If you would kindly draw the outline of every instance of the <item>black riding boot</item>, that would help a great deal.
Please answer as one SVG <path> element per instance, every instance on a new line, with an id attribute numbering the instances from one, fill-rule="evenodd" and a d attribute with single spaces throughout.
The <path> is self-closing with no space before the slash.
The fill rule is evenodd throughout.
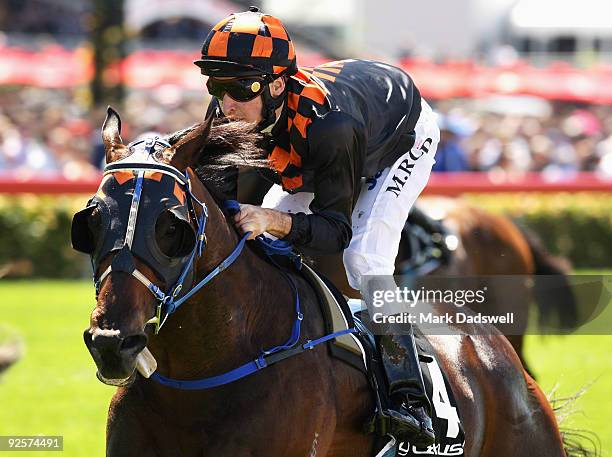
<path id="1" fill-rule="evenodd" d="M 407 440 L 418 447 L 426 447 L 436 442 L 431 417 L 431 405 L 426 395 L 412 328 L 410 328 L 410 333 L 403 335 L 383 335 L 378 337 L 377 341 L 388 383 L 388 395 L 390 402 L 389 409 L 382 411 L 383 420 L 388 423 L 388 432 L 400 441 Z"/>

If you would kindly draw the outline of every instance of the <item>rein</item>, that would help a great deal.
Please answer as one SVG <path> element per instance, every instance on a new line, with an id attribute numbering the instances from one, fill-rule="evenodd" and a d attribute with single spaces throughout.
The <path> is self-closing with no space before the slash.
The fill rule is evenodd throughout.
<path id="1" fill-rule="evenodd" d="M 129 171 L 137 173 L 123 246 L 106 270 L 94 281 L 97 297 L 103 282 L 112 271 L 128 272 L 145 286 L 157 300 L 156 315 L 146 323 L 155 325 L 155 333 L 157 335 L 169 316 L 214 278 L 231 265 L 242 253 L 245 243 L 251 232 L 244 234 L 230 254 L 201 280 L 182 296 L 180 295 L 189 272 L 193 270 L 196 259 L 202 256 L 206 243 L 205 229 L 208 217 L 208 209 L 205 203 L 200 201 L 193 193 L 191 183 L 187 172 L 182 173 L 175 167 L 157 162 L 121 162 L 107 165 L 104 170 L 104 175 L 118 171 Z M 197 226 L 196 235 L 196 242 L 182 271 L 175 285 L 165 293 L 134 266 L 131 253 L 132 245 L 143 187 L 144 176 L 148 170 L 170 175 L 185 192 L 188 211 Z M 150 379 L 169 387 L 187 390 L 200 390 L 224 385 L 245 377 L 278 362 L 301 353 L 327 341 L 346 334 L 358 332 L 355 327 L 326 335 L 300 345 L 302 314 L 299 294 L 295 280 L 273 260 L 272 256 L 277 255 L 287 256 L 294 261 L 298 269 L 301 268 L 301 257 L 294 252 L 290 244 L 282 240 L 270 240 L 262 235 L 255 238 L 266 254 L 287 280 L 295 298 L 295 317 L 290 336 L 284 344 L 262 351 L 257 358 L 223 374 L 196 380 L 179 380 L 168 378 L 156 372 L 151 374 Z M 145 142 L 145 156 L 149 157 L 158 143 L 165 147 L 171 147 L 168 143 L 155 136 L 130 145 L 134 146 Z M 225 202 L 224 207 L 231 215 L 241 211 L 238 201 L 229 200 Z M 195 210 L 196 205 L 200 207 L 200 216 Z"/>
<path id="2" fill-rule="evenodd" d="M 283 255 L 289 257 L 301 268 L 301 257 L 292 250 L 292 246 L 288 242 L 281 240 L 272 240 L 262 236 L 256 236 L 256 240 L 273 263 L 288 281 L 294 293 L 296 316 L 289 339 L 282 345 L 263 351 L 257 358 L 223 374 L 196 380 L 178 380 L 169 378 L 155 372 L 149 377 L 157 382 L 168 387 L 184 390 L 203 390 L 228 384 L 257 372 L 273 364 L 311 349 L 320 344 L 346 334 L 358 332 L 355 328 L 347 329 L 329 334 L 315 340 L 309 340 L 302 345 L 298 345 L 301 332 L 301 323 L 304 317 L 301 311 L 299 294 L 294 279 L 272 259 L 271 255 Z M 223 206 L 231 215 L 239 212 L 239 202 L 232 200 L 226 200 Z M 198 289 L 205 284 L 199 283 L 189 294 L 195 293 L 194 289 Z M 250 235 L 250 231 L 239 241 L 244 245 L 244 240 Z"/>

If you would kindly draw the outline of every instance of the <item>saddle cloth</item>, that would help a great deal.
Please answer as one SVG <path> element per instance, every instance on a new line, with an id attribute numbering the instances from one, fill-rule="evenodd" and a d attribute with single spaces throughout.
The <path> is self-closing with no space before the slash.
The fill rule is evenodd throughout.
<path id="1" fill-rule="evenodd" d="M 455 456 L 460 457 L 464 456 L 465 434 L 460 418 L 458 406 L 447 377 L 436 360 L 433 349 L 423 335 L 415 327 L 415 333 L 417 352 L 428 355 L 428 361 L 421 360 L 421 368 L 427 395 L 433 408 L 432 421 L 436 436 L 436 443 L 426 448 L 418 448 L 407 441 L 395 443 L 392 449 L 383 454 L 384 457 L 437 456 Z"/>
<path id="2" fill-rule="evenodd" d="M 426 449 L 418 448 L 407 441 L 397 442 L 393 439 L 388 440 L 374 457 L 404 457 L 428 455 L 437 456 L 464 456 L 465 435 L 460 419 L 458 406 L 446 374 L 442 371 L 436 357 L 433 348 L 418 327 L 414 327 L 415 341 L 420 362 L 426 393 L 433 408 L 432 421 L 436 436 L 436 443 Z M 367 336 L 369 348 L 374 351 L 376 347 L 373 335 L 362 322 L 361 318 L 367 311 L 360 300 L 349 300 L 349 306 L 354 316 L 354 320 L 362 335 Z"/>
<path id="3" fill-rule="evenodd" d="M 426 392 L 434 411 L 432 419 L 436 437 L 436 443 L 425 450 L 417 448 L 406 441 L 398 442 L 390 439 L 382 442 L 374 457 L 442 456 L 464 456 L 465 434 L 460 420 L 458 407 L 446 375 L 441 369 L 435 357 L 435 352 L 423 334 L 415 327 L 414 331 Z M 307 280 L 313 285 L 319 296 L 327 332 L 334 332 L 356 327 L 359 331 L 357 335 L 352 334 L 344 335 L 333 340 L 329 346 L 332 355 L 364 371 L 366 366 L 370 366 L 369 358 L 376 355 L 376 346 L 373 335 L 360 318 L 368 311 L 361 300 L 352 300 L 346 301 L 344 297 L 330 282 L 303 263 L 302 271 Z"/>

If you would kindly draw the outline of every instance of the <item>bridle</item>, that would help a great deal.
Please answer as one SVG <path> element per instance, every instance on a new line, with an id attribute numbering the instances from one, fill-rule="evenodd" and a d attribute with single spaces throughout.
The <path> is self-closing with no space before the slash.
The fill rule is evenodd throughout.
<path id="1" fill-rule="evenodd" d="M 128 221 L 122 246 L 109 265 L 99 277 L 95 277 L 96 267 L 93 263 L 96 294 L 100 291 L 103 281 L 114 271 L 122 271 L 130 274 L 143 284 L 153 295 L 157 301 L 156 314 L 146 323 L 155 325 L 156 335 L 170 315 L 215 277 L 227 268 L 239 257 L 251 232 L 244 233 L 230 254 L 201 280 L 186 292 L 186 279 L 193 270 L 197 261 L 203 254 L 206 243 L 205 229 L 208 217 L 208 207 L 194 195 L 190 179 L 187 171 L 183 172 L 172 166 L 158 162 L 152 158 L 157 144 L 169 149 L 171 145 L 157 136 L 133 143 L 127 146 L 134 147 L 144 142 L 144 157 L 137 161 L 130 157 L 107 165 L 104 169 L 104 175 L 125 171 L 137 174 L 130 206 Z M 175 284 L 165 292 L 135 267 L 131 250 L 136 227 L 143 190 L 143 182 L 147 172 L 158 172 L 172 177 L 185 193 L 187 209 L 196 226 L 196 242 Z M 295 317 L 289 338 L 282 344 L 263 351 L 253 360 L 222 374 L 197 380 L 179 380 L 168 378 L 157 372 L 151 374 L 150 379 L 169 387 L 187 390 L 200 390 L 219 386 L 233 382 L 283 360 L 302 353 L 339 336 L 358 332 L 354 327 L 340 331 L 300 344 L 301 334 L 301 326 L 304 316 L 301 311 L 300 299 L 296 283 L 289 273 L 279 266 L 279 270 L 289 283 L 294 297 Z M 291 245 L 282 240 L 271 240 L 259 235 L 256 239 L 274 264 L 271 256 L 279 255 L 288 256 L 301 268 L 301 257 L 293 252 Z M 235 201 L 226 201 L 224 207 L 230 214 L 239 211 L 239 204 Z"/>
<path id="2" fill-rule="evenodd" d="M 97 297 L 104 281 L 112 271 L 122 271 L 130 274 L 144 285 L 153 295 L 157 301 L 156 314 L 146 324 L 155 324 L 155 333 L 158 333 L 170 314 L 174 313 L 180 306 L 217 275 L 233 263 L 242 251 L 248 234 L 240 240 L 235 248 L 219 265 L 187 292 L 181 295 L 186 286 L 186 279 L 195 266 L 196 260 L 202 256 L 207 241 L 205 231 L 208 215 L 208 209 L 205 203 L 201 201 L 194 195 L 188 172 L 182 172 L 173 166 L 153 161 L 146 162 L 121 160 L 107 165 L 104 169 L 104 175 L 122 171 L 132 172 L 136 174 L 135 186 L 130 206 L 128 220 L 122 248 L 115 256 L 111 263 L 100 276 L 96 278 L 95 273 L 96 269 L 94 264 L 94 281 Z M 187 210 L 196 227 L 196 242 L 175 284 L 165 291 L 152 281 L 143 273 L 136 268 L 132 260 L 132 244 L 138 218 L 140 202 L 142 197 L 144 177 L 146 172 L 158 172 L 172 177 L 185 193 Z M 144 153 L 146 158 L 154 152 L 157 144 L 167 148 L 172 146 L 158 137 L 154 137 L 132 143 L 127 147 L 134 147 L 144 143 Z"/>

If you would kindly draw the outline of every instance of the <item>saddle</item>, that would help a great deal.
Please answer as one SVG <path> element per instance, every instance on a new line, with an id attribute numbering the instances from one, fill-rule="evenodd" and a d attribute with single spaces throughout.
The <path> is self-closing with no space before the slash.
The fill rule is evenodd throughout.
<path id="1" fill-rule="evenodd" d="M 403 230 L 398 254 L 397 271 L 398 275 L 408 275 L 414 277 L 420 277 L 426 275 L 440 267 L 449 263 L 455 246 L 452 240 L 456 238 L 440 220 L 433 219 L 415 205 L 411 211 Z"/>
<path id="2" fill-rule="evenodd" d="M 375 394 L 376 408 L 386 408 L 389 403 L 387 394 L 379 385 L 385 385 L 383 368 L 376 348 L 375 337 L 365 324 L 368 320 L 367 311 L 362 301 L 352 299 L 348 301 L 330 281 L 307 265 L 303 263 L 301 270 L 303 276 L 312 286 L 318 295 L 327 333 L 339 332 L 348 328 L 356 328 L 357 332 L 335 338 L 327 343 L 331 355 L 361 370 L 366 374 Z M 374 457 L 402 457 L 421 455 L 464 456 L 465 435 L 462 426 L 456 401 L 446 375 L 442 370 L 436 359 L 434 350 L 420 330 L 414 327 L 415 339 L 427 395 L 434 409 L 432 419 L 437 438 L 435 444 L 426 449 L 419 449 L 406 441 L 398 442 L 388 436 L 379 438 Z"/>

